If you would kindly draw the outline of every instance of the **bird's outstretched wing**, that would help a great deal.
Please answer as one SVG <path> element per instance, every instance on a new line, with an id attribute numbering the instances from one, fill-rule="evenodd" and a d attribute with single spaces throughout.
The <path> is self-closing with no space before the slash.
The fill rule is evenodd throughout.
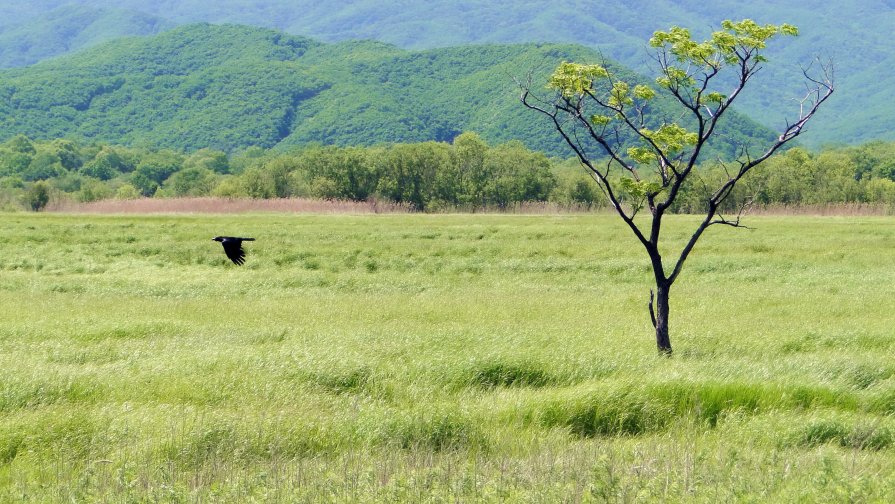
<path id="1" fill-rule="evenodd" d="M 243 265 L 245 254 L 241 246 L 241 241 L 232 240 L 226 240 L 222 242 L 223 247 L 228 258 L 237 265 Z"/>

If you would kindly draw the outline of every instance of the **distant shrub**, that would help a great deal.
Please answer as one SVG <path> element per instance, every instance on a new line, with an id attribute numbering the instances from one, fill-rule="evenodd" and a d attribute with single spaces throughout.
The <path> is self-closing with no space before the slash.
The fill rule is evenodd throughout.
<path id="1" fill-rule="evenodd" d="M 32 184 L 25 194 L 26 205 L 33 211 L 39 211 L 45 208 L 50 199 L 50 189 L 48 184 L 42 181 Z"/>
<path id="2" fill-rule="evenodd" d="M 77 200 L 84 203 L 102 200 L 111 197 L 113 193 L 112 189 L 107 185 L 96 179 L 86 178 L 83 182 L 80 190 L 77 195 Z"/>
<path id="3" fill-rule="evenodd" d="M 140 198 L 142 196 L 140 192 L 137 188 L 130 184 L 124 184 L 118 188 L 115 194 L 115 198 L 121 200 L 127 200 Z"/>
<path id="4" fill-rule="evenodd" d="M 242 183 L 240 178 L 229 176 L 222 179 L 214 188 L 211 193 L 211 196 L 225 198 L 245 198 L 249 196 Z"/>
<path id="5" fill-rule="evenodd" d="M 185 196 L 204 196 L 209 194 L 213 188 L 215 180 L 214 175 L 210 170 L 203 168 L 196 167 L 194 168 L 187 168 L 175 173 L 165 181 L 164 186 L 167 195 L 180 197 Z"/>

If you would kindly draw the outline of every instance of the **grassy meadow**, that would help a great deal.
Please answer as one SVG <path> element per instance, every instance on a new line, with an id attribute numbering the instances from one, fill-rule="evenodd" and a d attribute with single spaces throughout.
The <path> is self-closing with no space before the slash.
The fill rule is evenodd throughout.
<path id="1" fill-rule="evenodd" d="M 281 214 L 125 216 L 14 213 L 0 218 L 0 502 L 339 502 L 424 501 L 546 502 L 727 501 L 895 501 L 895 219 L 883 217 L 750 217 L 748 231 L 713 227 L 701 241 L 672 292 L 671 328 L 674 357 L 657 357 L 646 306 L 651 283 L 647 258 L 628 231 L 612 215 L 299 215 Z M 212 236 L 250 236 L 245 267 L 233 266 Z M 666 255 L 682 246 L 697 219 L 678 215 L 668 221 Z"/>

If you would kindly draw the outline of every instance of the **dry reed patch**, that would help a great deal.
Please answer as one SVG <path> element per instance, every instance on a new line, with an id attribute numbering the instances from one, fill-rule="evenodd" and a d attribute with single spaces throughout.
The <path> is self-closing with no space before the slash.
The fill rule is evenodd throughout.
<path id="1" fill-rule="evenodd" d="M 811 216 L 885 216 L 895 214 L 895 208 L 889 205 L 880 203 L 830 203 L 826 204 L 806 204 L 792 205 L 784 204 L 754 205 L 746 213 L 753 215 L 784 216 L 800 215 Z"/>
<path id="2" fill-rule="evenodd" d="M 339 214 L 413 213 L 413 209 L 406 204 L 375 200 L 364 201 L 330 200 L 302 198 L 253 199 L 249 198 L 192 197 L 188 198 L 145 198 L 129 200 L 117 200 L 113 199 L 82 203 L 66 200 L 51 201 L 46 208 L 47 212 L 68 213 L 116 214 L 217 213 L 223 214 L 234 213 L 265 212 Z M 793 205 L 777 204 L 752 206 L 746 213 L 761 216 L 885 216 L 895 214 L 895 207 L 884 204 L 860 203 L 838 203 L 833 204 Z M 523 202 L 501 208 L 446 207 L 435 211 L 435 213 L 473 213 L 539 215 L 570 214 L 609 214 L 614 213 L 610 207 L 560 204 L 549 202 Z"/>
<path id="3" fill-rule="evenodd" d="M 342 214 L 408 213 L 410 209 L 405 205 L 374 200 L 359 202 L 339 200 L 327 200 L 299 198 L 260 199 L 236 198 L 192 197 L 194 198 L 145 198 L 129 200 L 104 200 L 86 203 L 63 201 L 51 203 L 46 211 L 68 213 L 122 214 L 183 213 L 232 213 L 267 212 Z"/>
<path id="4" fill-rule="evenodd" d="M 362 201 L 313 199 L 307 198 L 275 198 L 271 199 L 192 197 L 188 198 L 144 198 L 129 200 L 110 199 L 84 203 L 67 200 L 51 201 L 46 208 L 47 212 L 68 213 L 124 214 L 183 213 L 233 213 L 266 212 L 341 214 L 413 213 L 413 209 L 408 204 L 374 200 Z M 540 215 L 596 213 L 607 213 L 612 210 L 607 207 L 592 207 L 585 205 L 572 205 L 547 202 L 523 202 L 503 207 L 447 207 L 439 209 L 434 213 L 474 213 Z"/>

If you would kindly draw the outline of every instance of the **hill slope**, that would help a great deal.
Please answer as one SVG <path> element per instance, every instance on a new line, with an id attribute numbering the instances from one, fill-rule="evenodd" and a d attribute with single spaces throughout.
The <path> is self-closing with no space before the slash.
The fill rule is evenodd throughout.
<path id="1" fill-rule="evenodd" d="M 889 35 L 895 23 L 895 0 L 866 0 L 781 2 L 758 0 L 753 2 L 680 0 L 631 0 L 622 6 L 610 0 L 558 0 L 554 2 L 537 2 L 530 0 L 406 0 L 399 2 L 347 0 L 334 3 L 305 0 L 219 0 L 211 9 L 208 3 L 197 0 L 146 2 L 139 0 L 89 0 L 88 5 L 135 10 L 181 23 L 200 21 L 241 23 L 275 28 L 328 41 L 363 38 L 381 40 L 405 48 L 418 49 L 475 43 L 573 42 L 595 48 L 630 67 L 643 71 L 649 59 L 644 44 L 653 31 L 677 24 L 705 33 L 724 19 L 752 18 L 765 23 L 789 22 L 802 28 L 803 36 L 778 46 L 756 89 L 743 96 L 742 111 L 768 125 L 777 126 L 798 110 L 792 100 L 802 92 L 800 66 L 809 64 L 816 55 L 831 56 L 836 61 L 839 92 L 817 118 L 802 141 L 815 145 L 830 142 L 856 142 L 876 138 L 895 139 L 895 101 L 890 90 L 895 88 L 895 40 Z M 0 26 L 22 24 L 24 19 L 73 2 L 69 0 L 36 0 L 11 6 Z"/>
<path id="2" fill-rule="evenodd" d="M 35 138 L 78 136 L 118 143 L 158 145 L 188 150 L 210 147 L 231 151 L 248 146 L 302 145 L 310 142 L 369 145 L 377 143 L 451 139 L 464 130 L 476 131 L 491 142 L 519 139 L 536 149 L 559 155 L 569 154 L 545 120 L 521 106 L 512 78 L 536 70 L 534 82 L 546 82 L 546 76 L 562 59 L 595 60 L 599 55 L 581 46 L 553 45 L 472 46 L 415 52 L 376 42 L 350 42 L 327 44 L 266 29 L 228 25 L 189 25 L 153 37 L 125 39 L 27 68 L 0 71 L 0 138 L 22 133 Z M 728 152 L 743 138 L 767 138 L 770 132 L 739 116 L 730 116 L 736 133 L 717 149 Z"/>
<path id="3" fill-rule="evenodd" d="M 172 27 L 176 24 L 156 16 L 132 10 L 105 9 L 77 6 L 64 6 L 38 15 L 18 25 L 8 26 L 4 29 L 0 28 L 0 68 L 26 66 L 47 58 L 92 46 L 99 43 L 124 36 L 155 34 Z"/>

